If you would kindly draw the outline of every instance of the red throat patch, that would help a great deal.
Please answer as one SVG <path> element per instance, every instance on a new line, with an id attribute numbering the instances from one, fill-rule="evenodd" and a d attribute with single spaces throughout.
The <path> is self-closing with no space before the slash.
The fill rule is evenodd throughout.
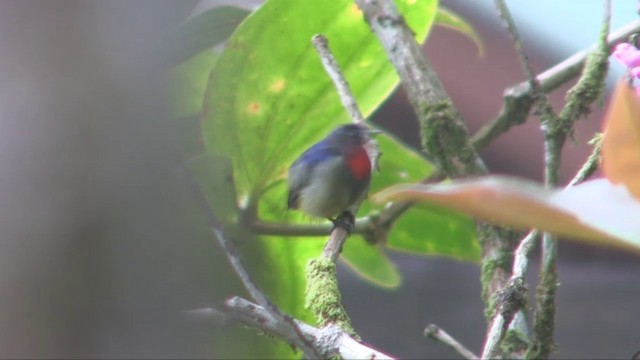
<path id="1" fill-rule="evenodd" d="M 352 173 L 357 180 L 363 180 L 370 176 L 371 170 L 371 162 L 366 152 L 362 147 L 358 147 L 356 150 L 346 155 L 346 160 L 347 164 Z"/>

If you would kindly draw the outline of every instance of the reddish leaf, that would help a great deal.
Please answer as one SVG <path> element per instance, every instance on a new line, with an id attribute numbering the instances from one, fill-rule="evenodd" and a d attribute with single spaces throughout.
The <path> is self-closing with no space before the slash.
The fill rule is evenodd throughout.
<path id="1" fill-rule="evenodd" d="M 625 81 L 620 81 L 611 99 L 605 119 L 604 139 L 602 149 L 603 162 L 602 166 L 605 176 L 614 184 L 624 184 L 636 199 L 640 199 L 640 98 L 629 84 Z"/>
<path id="2" fill-rule="evenodd" d="M 565 190 L 549 191 L 534 183 L 513 178 L 497 177 L 487 177 L 474 180 L 457 182 L 450 184 L 428 185 L 416 184 L 395 186 L 373 196 L 376 201 L 401 200 L 422 201 L 452 209 L 493 223 L 520 228 L 533 228 L 604 245 L 615 245 L 636 250 L 640 249 L 640 217 L 636 216 L 640 211 L 640 203 L 630 196 L 626 189 L 613 185 L 605 179 L 590 181 Z"/>

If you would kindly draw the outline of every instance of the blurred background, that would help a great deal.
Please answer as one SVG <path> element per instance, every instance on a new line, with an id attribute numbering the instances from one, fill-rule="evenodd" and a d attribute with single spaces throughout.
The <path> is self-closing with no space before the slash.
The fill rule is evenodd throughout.
<path id="1" fill-rule="evenodd" d="M 163 52 L 170 31 L 196 10 L 212 6 L 213 1 L 182 0 L 36 1 L 0 1 L 0 295 L 0 357 L 102 357 L 213 357 L 220 353 L 213 340 L 223 329 L 195 328 L 176 317 L 179 310 L 200 307 L 241 290 L 226 275 L 229 267 L 188 203 L 189 190 L 181 174 L 180 141 L 184 130 L 167 118 L 165 76 L 168 62 Z M 399 291 L 384 291 L 358 280 L 345 266 L 338 269 L 346 308 L 363 340 L 402 358 L 457 358 L 457 354 L 421 336 L 425 325 L 435 322 L 478 353 L 485 332 L 478 266 L 441 258 L 391 254 L 406 279 Z M 636 325 L 640 319 L 640 258 L 634 254 L 564 242 L 560 246 L 556 358 L 629 358 L 640 349 L 640 333 Z M 424 49 L 473 132 L 498 114 L 504 89 L 523 80 L 511 42 L 493 11 L 492 1 L 451 1 L 442 3 L 470 21 L 486 44 L 485 56 L 480 58 L 472 42 L 464 36 L 436 26 Z M 602 2 L 549 1 L 509 2 L 534 69 L 539 72 L 596 41 L 602 15 Z M 538 119 L 531 117 L 525 125 L 519 126 L 481 151 L 491 171 L 539 180 L 542 176 L 542 145 Z M 414 116 L 401 89 L 375 114 L 373 121 L 398 134 L 409 143 L 418 146 Z M 600 127 L 603 109 L 595 108 L 593 114 L 579 123 L 574 142 L 566 145 L 561 179 L 570 180 L 591 151 L 586 143 Z M 614 1 L 612 30 L 637 18 L 636 1 Z M 569 84 L 553 94 L 554 104 L 559 107 Z M 534 265 L 529 271 L 530 283 L 535 284 L 537 270 Z"/>

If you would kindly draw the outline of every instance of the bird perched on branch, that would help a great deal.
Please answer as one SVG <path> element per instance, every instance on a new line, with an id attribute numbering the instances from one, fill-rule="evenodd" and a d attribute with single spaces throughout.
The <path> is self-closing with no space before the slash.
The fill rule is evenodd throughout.
<path id="1" fill-rule="evenodd" d="M 377 144 L 371 137 L 381 131 L 368 129 L 364 124 L 348 124 L 337 128 L 327 136 L 306 150 L 290 167 L 288 173 L 288 209 L 298 209 L 309 215 L 328 218 L 336 226 L 341 226 L 350 232 L 360 203 L 366 196 L 369 188 L 372 170 L 375 166 L 379 155 Z"/>

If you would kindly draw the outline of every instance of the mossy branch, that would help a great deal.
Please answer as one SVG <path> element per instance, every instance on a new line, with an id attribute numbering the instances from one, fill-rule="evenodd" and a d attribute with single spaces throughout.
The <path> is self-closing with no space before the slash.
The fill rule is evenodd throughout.
<path id="1" fill-rule="evenodd" d="M 327 326 L 331 324 L 335 324 L 348 334 L 358 340 L 361 340 L 351 325 L 350 320 L 343 307 L 341 300 L 341 295 L 337 283 L 335 263 L 326 257 L 322 256 L 315 259 L 310 260 L 306 269 L 307 287 L 305 293 L 305 307 L 309 309 L 315 316 L 320 327 Z"/>
<path id="2" fill-rule="evenodd" d="M 471 142 L 464 120 L 451 101 L 434 70 L 415 39 L 412 33 L 392 0 L 356 0 L 357 5 L 363 12 L 367 22 L 380 41 L 389 59 L 396 69 L 420 124 L 421 138 L 424 151 L 430 154 L 444 174 L 451 178 L 466 177 L 487 174 L 486 166 Z M 483 262 L 490 261 L 493 265 L 495 260 L 509 257 L 512 241 L 502 238 L 496 227 L 481 222 L 478 226 L 479 240 L 483 249 Z M 487 294 L 497 291 L 509 277 L 509 267 L 500 262 L 499 266 L 485 266 L 483 292 Z"/>

